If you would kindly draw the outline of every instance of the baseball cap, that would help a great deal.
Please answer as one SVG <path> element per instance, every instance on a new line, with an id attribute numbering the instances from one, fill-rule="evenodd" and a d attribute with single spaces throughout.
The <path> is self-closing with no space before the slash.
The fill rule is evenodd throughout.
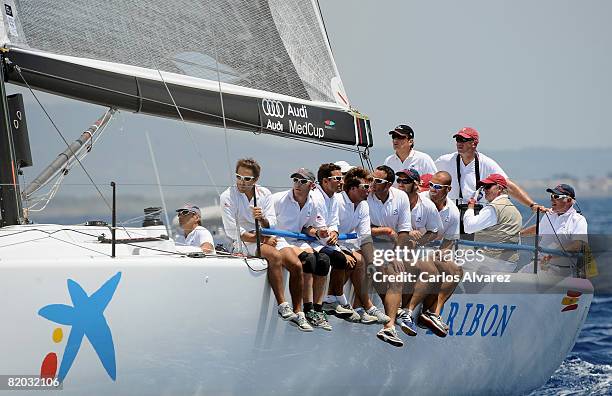
<path id="1" fill-rule="evenodd" d="M 338 161 L 334 163 L 335 165 L 340 166 L 341 170 L 341 171 L 343 174 L 356 167 L 351 165 L 348 162 L 344 161 Z"/>
<path id="2" fill-rule="evenodd" d="M 187 203 L 180 208 L 175 211 L 177 212 L 188 211 L 191 213 L 197 214 L 197 215 L 201 216 L 201 212 L 199 207 L 192 204 Z"/>
<path id="3" fill-rule="evenodd" d="M 433 174 L 429 173 L 428 173 L 426 174 L 425 174 L 420 177 L 421 181 L 421 184 L 420 191 L 429 191 L 429 183 L 433 177 Z"/>
<path id="4" fill-rule="evenodd" d="M 484 185 L 489 185 L 496 184 L 502 186 L 503 188 L 507 188 L 507 181 L 505 177 L 499 174 L 490 174 L 489 176 L 484 179 L 480 180 L 477 184 L 477 188 L 478 188 Z"/>
<path id="5" fill-rule="evenodd" d="M 391 135 L 395 133 L 404 135 L 408 137 L 409 139 L 413 139 L 414 137 L 414 133 L 413 129 L 409 126 L 404 124 L 399 124 L 401 125 L 396 126 L 394 130 L 391 131 L 387 134 Z"/>
<path id="6" fill-rule="evenodd" d="M 477 144 L 479 141 L 479 135 L 478 131 L 470 127 L 465 127 L 461 129 L 454 135 L 453 134 L 453 138 L 455 138 L 459 136 L 469 139 L 473 139 Z"/>
<path id="7" fill-rule="evenodd" d="M 419 173 L 416 169 L 412 168 L 408 169 L 404 169 L 397 172 L 396 171 L 396 176 L 405 175 L 409 178 L 417 182 L 420 182 L 420 177 Z"/>
<path id="8" fill-rule="evenodd" d="M 291 174 L 291 178 L 297 177 L 299 178 L 303 178 L 313 182 L 315 181 L 315 177 L 313 173 L 309 170 L 305 168 L 299 168 Z"/>
<path id="9" fill-rule="evenodd" d="M 573 187 L 567 184 L 560 184 L 555 187 L 555 188 L 551 189 L 551 188 L 547 189 L 546 191 L 552 194 L 565 195 L 567 195 L 574 199 L 575 199 L 575 191 Z"/>

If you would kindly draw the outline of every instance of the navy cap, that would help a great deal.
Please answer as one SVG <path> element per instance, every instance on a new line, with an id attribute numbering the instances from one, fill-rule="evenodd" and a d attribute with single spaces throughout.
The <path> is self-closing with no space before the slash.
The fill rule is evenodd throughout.
<path id="1" fill-rule="evenodd" d="M 420 182 L 420 176 L 419 172 L 415 169 L 413 168 L 409 168 L 411 169 L 406 169 L 396 172 L 395 176 L 399 176 L 404 175 L 413 180 L 417 182 Z"/>
<path id="2" fill-rule="evenodd" d="M 401 124 L 397 126 L 396 125 L 395 129 L 389 132 L 389 135 L 396 134 L 400 134 L 408 137 L 408 139 L 413 139 L 414 137 L 414 133 L 413 129 L 409 126 L 404 124 Z"/>
<path id="3" fill-rule="evenodd" d="M 548 192 L 552 194 L 565 195 L 569 196 L 574 199 L 575 199 L 575 191 L 573 187 L 567 184 L 560 184 L 555 187 L 556 188 L 550 189 L 550 188 L 546 190 Z"/>

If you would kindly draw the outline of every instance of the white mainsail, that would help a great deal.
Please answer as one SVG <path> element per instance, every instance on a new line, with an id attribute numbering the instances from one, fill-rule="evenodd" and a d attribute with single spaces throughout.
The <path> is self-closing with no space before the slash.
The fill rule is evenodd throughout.
<path id="1" fill-rule="evenodd" d="M 225 124 L 233 128 L 259 131 L 328 142 L 367 146 L 373 145 L 369 123 L 363 116 L 352 112 L 324 28 L 316 0 L 198 1 L 141 1 L 127 2 L 115 0 L 100 3 L 92 0 L 65 1 L 29 0 L 9 1 L 5 5 L 0 33 L 1 44 L 9 48 L 8 59 L 20 70 L 8 72 L 11 81 L 70 97 L 122 109 L 219 125 Z M 284 110 L 282 117 L 267 114 L 267 100 L 279 101 Z M 224 114 L 220 101 L 228 101 L 224 106 L 230 113 Z"/>

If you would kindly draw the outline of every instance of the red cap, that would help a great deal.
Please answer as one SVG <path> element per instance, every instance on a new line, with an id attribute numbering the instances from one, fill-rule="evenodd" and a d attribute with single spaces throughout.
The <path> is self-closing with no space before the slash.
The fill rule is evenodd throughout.
<path id="1" fill-rule="evenodd" d="M 502 186 L 503 188 L 507 188 L 507 182 L 505 177 L 499 174 L 490 174 L 489 176 L 484 179 L 480 180 L 477 185 L 478 188 L 484 185 L 488 185 L 495 184 Z"/>
<path id="2" fill-rule="evenodd" d="M 433 177 L 433 174 L 429 173 L 425 174 L 420 177 L 421 181 L 420 191 L 429 191 L 429 183 Z"/>
<path id="3" fill-rule="evenodd" d="M 473 139 L 477 144 L 479 141 L 479 135 L 478 131 L 470 127 L 465 127 L 461 129 L 452 137 L 454 138 L 458 136 L 461 136 L 468 139 Z"/>

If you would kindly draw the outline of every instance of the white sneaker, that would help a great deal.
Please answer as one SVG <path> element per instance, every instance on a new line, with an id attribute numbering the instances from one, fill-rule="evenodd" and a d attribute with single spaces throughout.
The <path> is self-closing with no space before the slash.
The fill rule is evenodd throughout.
<path id="1" fill-rule="evenodd" d="M 313 331 L 313 327 L 309 324 L 305 316 L 304 312 L 299 312 L 291 319 L 291 323 L 297 326 L 298 329 L 305 332 L 311 332 Z"/>
<path id="2" fill-rule="evenodd" d="M 287 302 L 281 303 L 283 304 L 278 305 L 278 314 L 283 320 L 287 321 L 292 319 L 295 315 L 289 303 Z"/>
<path id="3" fill-rule="evenodd" d="M 380 324 L 384 324 L 389 323 L 390 319 L 385 313 L 380 310 L 375 306 L 373 306 L 367 311 L 366 312 L 367 314 L 376 318 L 376 322 Z"/>

